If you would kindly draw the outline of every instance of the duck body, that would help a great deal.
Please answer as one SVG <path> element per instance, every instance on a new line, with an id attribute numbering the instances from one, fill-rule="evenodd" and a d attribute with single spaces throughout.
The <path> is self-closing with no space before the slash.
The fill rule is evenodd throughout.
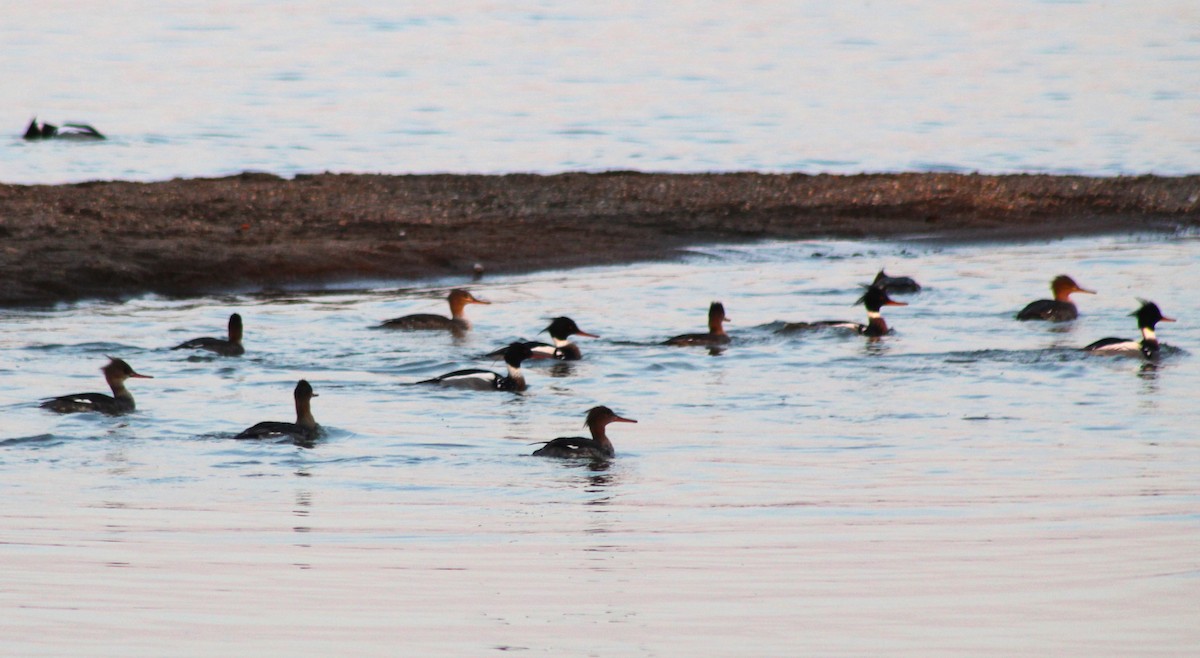
<path id="1" fill-rule="evenodd" d="M 664 341 L 663 345 L 678 346 L 715 346 L 728 344 L 732 341 L 723 328 L 724 323 L 729 321 L 722 303 L 713 301 L 710 307 L 708 317 L 709 331 L 705 333 L 682 334 Z"/>
<path id="2" fill-rule="evenodd" d="M 454 371 L 434 378 L 417 382 L 417 384 L 430 384 L 474 390 L 488 390 L 520 392 L 527 389 L 527 384 L 520 365 L 529 358 L 549 358 L 537 355 L 524 343 L 514 342 L 504 349 L 504 358 L 509 373 L 505 375 L 484 369 L 466 369 Z"/>
<path id="3" fill-rule="evenodd" d="M 1039 320 L 1057 322 L 1063 322 L 1077 319 L 1078 313 L 1076 305 L 1070 301 L 1065 302 L 1054 300 L 1037 300 L 1029 304 L 1018 313 L 1016 317 L 1020 321 Z"/>
<path id="4" fill-rule="evenodd" d="M 591 438 L 581 437 L 562 437 L 551 440 L 542 447 L 532 453 L 535 456 L 568 459 L 581 459 L 606 460 L 615 456 L 615 449 L 606 434 L 606 426 L 614 422 L 637 423 L 637 421 L 619 416 L 606 406 L 598 406 L 589 410 L 585 423 L 591 434 Z"/>
<path id="5" fill-rule="evenodd" d="M 451 317 L 425 313 L 404 316 L 387 320 L 380 324 L 379 328 L 406 330 L 447 330 L 457 332 L 465 331 L 471 329 L 471 324 L 465 315 L 465 307 L 469 304 L 490 304 L 490 302 L 475 298 L 470 292 L 462 289 L 455 289 L 450 292 L 447 299 L 451 312 Z"/>
<path id="6" fill-rule="evenodd" d="M 133 412 L 136 408 L 133 396 L 126 388 L 124 382 L 130 378 L 153 378 L 136 372 L 124 361 L 110 357 L 110 362 L 101 369 L 113 393 L 111 396 L 100 393 L 81 393 L 62 396 L 45 400 L 38 406 L 57 413 L 96 412 L 114 416 Z"/>
<path id="7" fill-rule="evenodd" d="M 240 432 L 234 438 L 240 440 L 250 440 L 288 438 L 298 443 L 310 443 L 318 437 L 320 428 L 311 412 L 311 398 L 318 396 L 306 380 L 300 380 L 294 390 L 294 399 L 297 419 L 295 423 L 272 421 L 260 422 Z"/>
<path id="8" fill-rule="evenodd" d="M 1138 318 L 1138 325 L 1142 335 L 1141 341 L 1112 337 L 1103 338 L 1084 347 L 1083 350 L 1091 353 L 1112 355 L 1141 356 L 1148 359 L 1157 359 L 1160 353 L 1161 346 L 1156 336 L 1156 326 L 1158 322 L 1175 322 L 1173 318 L 1163 316 L 1158 306 L 1152 302 L 1143 301 L 1141 307 L 1131 315 Z"/>
<path id="9" fill-rule="evenodd" d="M 871 286 L 883 288 L 886 292 L 894 294 L 912 294 L 921 291 L 921 286 L 913 278 L 905 276 L 894 277 L 887 275 L 882 268 L 877 274 Z"/>
<path id="10" fill-rule="evenodd" d="M 62 140 L 97 141 L 106 139 L 106 137 L 89 124 L 68 122 L 64 124 L 62 128 L 45 122 L 39 123 L 35 117 L 30 123 L 23 135 L 23 140 L 32 141 L 55 139 Z"/>
<path id="11" fill-rule="evenodd" d="M 873 285 L 868 287 L 864 294 L 855 304 L 862 303 L 867 310 L 868 320 L 867 325 L 851 321 L 839 320 L 830 320 L 811 322 L 785 323 L 780 332 L 789 332 L 822 329 L 831 329 L 848 330 L 861 335 L 872 338 L 880 337 L 888 334 L 890 330 L 882 315 L 881 310 L 883 306 L 907 306 L 906 302 L 899 302 L 891 299 L 883 288 Z"/>
<path id="12" fill-rule="evenodd" d="M 1095 294 L 1094 291 L 1083 289 L 1070 277 L 1066 275 L 1058 275 L 1051 283 L 1051 289 L 1054 295 L 1054 299 L 1037 300 L 1030 303 L 1017 313 L 1016 318 L 1021 321 L 1039 320 L 1055 322 L 1062 322 L 1074 320 L 1078 317 L 1078 309 L 1070 299 L 1071 294 L 1076 293 Z"/>
<path id="13" fill-rule="evenodd" d="M 224 356 L 239 356 L 244 354 L 245 350 L 242 344 L 243 326 L 240 314 L 235 313 L 230 316 L 228 323 L 228 339 L 209 337 L 191 339 L 172 348 L 173 350 L 186 349 L 200 349 L 208 351 Z"/>

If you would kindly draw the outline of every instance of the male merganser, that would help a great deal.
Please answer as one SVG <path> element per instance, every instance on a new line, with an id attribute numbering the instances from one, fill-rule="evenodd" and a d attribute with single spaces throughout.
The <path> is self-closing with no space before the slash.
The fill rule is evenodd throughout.
<path id="1" fill-rule="evenodd" d="M 269 421 L 261 422 L 244 430 L 233 438 L 237 439 L 256 439 L 289 438 L 301 445 L 310 444 L 318 437 L 320 429 L 311 412 L 311 398 L 318 396 L 307 381 L 302 379 L 297 384 L 294 390 L 294 399 L 296 414 L 296 423 Z"/>
<path id="2" fill-rule="evenodd" d="M 1149 359 L 1154 359 L 1159 355 L 1160 345 L 1155 334 L 1155 327 L 1158 322 L 1175 322 L 1175 319 L 1163 316 L 1159 308 L 1155 303 L 1139 299 L 1143 305 L 1131 315 L 1137 318 L 1142 337 L 1141 342 L 1112 337 L 1102 339 L 1082 348 L 1086 351 L 1104 354 L 1140 354 Z"/>
<path id="3" fill-rule="evenodd" d="M 531 349 L 524 344 L 514 342 L 505 349 L 504 359 L 508 369 L 508 375 L 501 375 L 492 371 L 480 369 L 465 369 L 452 372 L 431 379 L 415 382 L 419 384 L 434 384 L 479 390 L 524 391 L 527 386 L 521 367 L 522 362 L 530 358 L 552 358 L 545 355 L 534 354 Z"/>
<path id="4" fill-rule="evenodd" d="M 490 304 L 491 302 L 478 299 L 465 289 L 453 289 L 447 297 L 451 312 L 451 318 L 434 314 L 415 314 L 383 321 L 380 328 L 414 330 L 440 330 L 463 331 L 470 329 L 471 325 L 464 315 L 464 307 L 469 304 Z"/>
<path id="5" fill-rule="evenodd" d="M 892 300 L 884 289 L 874 286 L 869 286 L 863 295 L 854 304 L 862 303 L 867 311 L 868 321 L 866 325 L 849 321 L 827 321 L 788 323 L 778 331 L 784 332 L 824 328 L 849 329 L 868 337 L 879 337 L 887 334 L 889 329 L 881 314 L 881 307 L 891 305 L 906 307 L 907 303 Z"/>
<path id="6" fill-rule="evenodd" d="M 728 344 L 731 340 L 723 328 L 723 323 L 729 321 L 722 303 L 715 301 L 710 306 L 708 317 L 709 332 L 699 334 L 686 334 L 673 337 L 664 342 L 665 345 L 679 346 L 700 345 L 719 345 Z"/>
<path id="7" fill-rule="evenodd" d="M 31 141 L 49 139 L 82 140 L 104 140 L 106 137 L 89 124 L 77 123 L 65 123 L 61 129 L 54 125 L 43 122 L 39 125 L 35 116 L 22 137 L 26 140 Z"/>
<path id="8" fill-rule="evenodd" d="M 134 398 L 125 387 L 125 381 L 129 378 L 154 378 L 136 372 L 123 360 L 110 357 L 110 362 L 101 369 L 113 393 L 112 397 L 99 393 L 83 393 L 63 396 L 46 400 L 39 407 L 60 413 L 88 412 L 93 411 L 113 416 L 128 413 L 135 410 Z"/>
<path id="9" fill-rule="evenodd" d="M 908 276 L 894 277 L 888 276 L 882 268 L 878 273 L 871 285 L 871 286 L 883 288 L 886 292 L 898 294 L 909 294 L 919 292 L 922 288 L 915 280 Z"/>
<path id="10" fill-rule="evenodd" d="M 606 406 L 598 406 L 588 410 L 585 425 L 590 430 L 591 438 L 577 437 L 560 437 L 548 442 L 543 447 L 531 453 L 535 456 L 562 458 L 585 458 L 600 460 L 612 458 L 615 453 L 613 445 L 606 435 L 606 425 L 615 422 L 635 423 L 638 421 L 619 416 Z"/>
<path id="11" fill-rule="evenodd" d="M 535 341 L 527 341 L 522 343 L 532 351 L 534 355 L 561 360 L 579 360 L 583 357 L 579 347 L 568 340 L 570 336 L 575 335 L 595 338 L 599 336 L 581 330 L 573 320 L 567 317 L 556 317 L 543 332 L 548 332 L 553 341 L 553 345 Z M 492 358 L 503 358 L 508 348 L 507 346 L 487 354 Z"/>
<path id="12" fill-rule="evenodd" d="M 1050 287 L 1054 295 L 1054 300 L 1038 300 L 1030 303 L 1016 315 L 1016 319 L 1023 321 L 1030 320 L 1043 320 L 1055 322 L 1069 321 L 1078 318 L 1078 313 L 1075 304 L 1070 301 L 1070 295 L 1077 292 L 1095 295 L 1094 291 L 1081 288 L 1072 278 L 1066 275 L 1060 275 L 1051 281 Z"/>
<path id="13" fill-rule="evenodd" d="M 225 356 L 238 356 L 243 355 L 245 351 L 242 343 L 243 327 L 241 315 L 233 312 L 228 321 L 228 339 L 205 337 L 191 339 L 172 348 L 173 350 L 186 349 L 201 349 L 209 351 Z"/>

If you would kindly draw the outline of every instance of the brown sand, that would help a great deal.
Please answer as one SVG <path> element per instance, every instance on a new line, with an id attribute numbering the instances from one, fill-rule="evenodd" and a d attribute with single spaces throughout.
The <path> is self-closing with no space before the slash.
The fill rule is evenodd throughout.
<path id="1" fill-rule="evenodd" d="M 688 245 L 761 239 L 848 238 L 943 239 L 967 241 L 1042 239 L 1105 232 L 1169 231 L 1200 224 L 1200 176 L 1104 178 L 1033 175 L 993 176 L 944 174 L 822 175 L 717 174 L 695 175 L 617 172 L 601 174 L 523 175 L 310 175 L 288 180 L 265 174 L 146 183 L 104 182 L 48 186 L 0 185 L 0 305 L 36 304 L 93 297 L 119 297 L 149 292 L 176 295 L 314 285 L 330 282 L 468 275 L 476 262 L 492 273 L 669 258 Z"/>

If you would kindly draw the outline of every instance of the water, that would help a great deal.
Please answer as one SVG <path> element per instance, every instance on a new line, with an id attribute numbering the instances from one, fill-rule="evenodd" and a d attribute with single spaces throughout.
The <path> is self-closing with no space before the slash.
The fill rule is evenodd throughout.
<path id="1" fill-rule="evenodd" d="M 874 242 L 806 242 L 698 249 L 685 261 L 490 278 L 470 286 L 493 305 L 469 307 L 476 328 L 466 337 L 370 330 L 382 318 L 441 309 L 448 280 L 433 286 L 62 305 L 51 310 L 0 310 L 0 494 L 7 503 L 0 517 L 4 653 L 11 655 L 206 655 L 233 650 L 240 654 L 483 655 L 507 649 L 541 655 L 1187 655 L 1198 645 L 1200 471 L 1197 288 L 1200 239 L 1188 233 L 983 246 Z M 441 390 L 404 384 L 479 362 L 478 354 L 538 330 L 563 313 L 601 339 L 581 339 L 585 361 L 531 368 L 525 394 Z M 840 335 L 777 336 L 776 320 L 862 319 L 857 287 L 879 267 L 918 278 L 928 289 L 885 313 L 897 332 L 876 343 Z M 101 388 L 104 354 L 118 355 L 156 379 L 131 381 L 140 411 L 127 417 L 56 416 L 35 407 L 40 397 Z M 619 456 L 605 468 L 528 457 L 534 441 L 580 433 L 584 411 L 600 403 L 641 422 L 610 428 Z M 1103 336 L 1134 336 L 1135 295 L 1155 300 L 1177 323 L 1160 325 L 1160 339 L 1176 348 L 1158 364 L 1085 355 L 1073 349 Z M 291 388 L 303 376 L 318 390 L 313 409 L 328 435 L 313 448 L 231 441 L 230 436 L 260 419 L 292 420 Z M 1067 325 L 1017 323 L 1011 315 L 1064 270 L 1099 295 L 1078 295 L 1082 319 Z M 165 348 L 198 334 L 220 334 L 232 310 L 246 317 L 246 357 L 211 359 Z M 655 344 L 670 335 L 702 329 L 709 301 L 725 302 L 736 343 L 723 353 Z"/>
<path id="2" fill-rule="evenodd" d="M 905 170 L 1185 174 L 1200 171 L 1200 8 L 1194 0 L 1127 2 L 1034 0 L 877 2 L 537 3 L 386 3 L 355 1 L 152 2 L 141 0 L 88 3 L 49 0 L 34 3 L 6 2 L 0 12 L 0 134 L 0 181 L 41 183 L 101 179 L 149 180 L 263 170 L 285 175 L 301 172 L 493 172 L 628 169 L 655 171 L 754 170 L 846 173 Z M 33 114 L 50 122 L 86 120 L 113 138 L 100 144 L 25 143 L 18 137 Z"/>

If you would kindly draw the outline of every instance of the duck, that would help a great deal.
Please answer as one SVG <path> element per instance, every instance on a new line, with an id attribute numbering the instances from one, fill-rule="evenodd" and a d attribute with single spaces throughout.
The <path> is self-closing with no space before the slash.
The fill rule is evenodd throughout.
<path id="1" fill-rule="evenodd" d="M 244 440 L 286 438 L 300 445 L 310 445 L 320 434 L 320 427 L 315 420 L 311 410 L 311 399 L 318 396 L 308 381 L 302 378 L 296 385 L 293 392 L 296 415 L 295 423 L 272 421 L 266 421 L 255 424 L 236 435 L 233 439 Z"/>
<path id="2" fill-rule="evenodd" d="M 133 412 L 136 408 L 133 396 L 125 387 L 125 381 L 130 378 L 154 378 L 151 376 L 138 373 L 124 360 L 112 357 L 107 357 L 111 360 L 101 369 L 112 392 L 112 396 L 99 393 L 81 393 L 62 396 L 45 400 L 39 406 L 44 409 L 59 413 L 94 412 L 115 416 Z"/>
<path id="3" fill-rule="evenodd" d="M 877 274 L 871 285 L 883 288 L 886 292 L 896 294 L 910 294 L 919 292 L 922 288 L 915 280 L 907 276 L 893 277 L 886 274 L 883 268 Z"/>
<path id="4" fill-rule="evenodd" d="M 413 314 L 384 321 L 378 328 L 409 330 L 440 330 L 465 331 L 471 329 L 471 324 L 464 314 L 465 306 L 469 304 L 490 304 L 491 302 L 476 298 L 468 291 L 464 289 L 455 289 L 450 291 L 447 297 L 451 312 L 451 318 L 434 314 Z"/>
<path id="5" fill-rule="evenodd" d="M 854 304 L 863 304 L 867 311 L 868 321 L 866 325 L 850 321 L 827 321 L 787 323 L 778 331 L 785 332 L 828 328 L 839 329 L 846 329 L 871 338 L 876 338 L 886 335 L 890 330 L 881 313 L 882 306 L 907 306 L 907 302 L 901 302 L 891 299 L 883 288 L 872 285 L 867 287 L 863 295 Z"/>
<path id="6" fill-rule="evenodd" d="M 585 425 L 590 430 L 591 438 L 579 437 L 562 437 L 554 439 L 532 453 L 533 456 L 574 459 L 582 458 L 597 460 L 608 460 L 616 454 L 613 445 L 606 435 L 606 426 L 614 422 L 637 423 L 636 420 L 620 416 L 606 406 L 595 406 L 587 412 Z"/>
<path id="7" fill-rule="evenodd" d="M 1160 350 L 1160 344 L 1156 336 L 1155 330 L 1158 322 L 1176 322 L 1173 318 L 1165 317 L 1154 302 L 1139 300 L 1142 305 L 1139 309 L 1130 315 L 1137 318 L 1142 337 L 1142 341 L 1136 341 L 1113 337 L 1103 338 L 1083 348 L 1084 351 L 1100 354 L 1127 355 L 1141 355 L 1148 359 L 1154 359 L 1158 357 Z"/>
<path id="8" fill-rule="evenodd" d="M 22 137 L 28 141 L 52 139 L 73 140 L 103 140 L 107 138 L 89 124 L 69 122 L 64 124 L 61 129 L 57 126 L 44 122 L 40 124 L 34 116 Z"/>
<path id="9" fill-rule="evenodd" d="M 243 355 L 245 351 L 242 344 L 243 326 L 242 317 L 237 313 L 232 313 L 229 318 L 227 331 L 228 335 L 227 339 L 208 337 L 195 338 L 184 342 L 172 348 L 172 350 L 187 349 L 203 349 L 224 356 L 238 356 Z"/>
<path id="10" fill-rule="evenodd" d="M 577 345 L 569 341 L 570 337 L 574 335 L 596 338 L 600 336 L 586 332 L 579 328 L 576 322 L 570 318 L 564 316 L 553 319 L 549 326 L 538 333 L 549 333 L 553 341 L 553 345 L 535 341 L 527 341 L 523 342 L 534 354 L 559 360 L 570 361 L 582 359 L 582 352 Z M 503 358 L 508 348 L 507 346 L 487 354 L 491 358 Z"/>
<path id="11" fill-rule="evenodd" d="M 521 366 L 524 361 L 531 358 L 552 358 L 543 354 L 535 354 L 525 343 L 515 342 L 504 348 L 504 360 L 508 368 L 508 375 L 503 375 L 489 370 L 479 369 L 467 369 L 455 371 L 433 378 L 417 382 L 415 384 L 430 384 L 478 390 L 491 390 L 521 392 L 528 388 Z"/>
<path id="12" fill-rule="evenodd" d="M 1055 322 L 1062 322 L 1074 320 L 1078 317 L 1078 310 L 1074 303 L 1070 301 L 1070 294 L 1075 293 L 1095 294 L 1094 291 L 1082 288 L 1069 276 L 1064 274 L 1056 277 L 1052 280 L 1050 286 L 1054 296 L 1053 300 L 1042 299 L 1030 303 L 1017 313 L 1016 318 L 1021 321 L 1040 320 Z"/>
<path id="13" fill-rule="evenodd" d="M 680 346 L 705 345 L 711 346 L 728 344 L 731 340 L 723 328 L 723 324 L 730 321 L 727 317 L 723 304 L 718 301 L 713 301 L 710 306 L 708 316 L 709 331 L 706 333 L 686 334 L 673 337 L 665 341 L 663 345 Z"/>

